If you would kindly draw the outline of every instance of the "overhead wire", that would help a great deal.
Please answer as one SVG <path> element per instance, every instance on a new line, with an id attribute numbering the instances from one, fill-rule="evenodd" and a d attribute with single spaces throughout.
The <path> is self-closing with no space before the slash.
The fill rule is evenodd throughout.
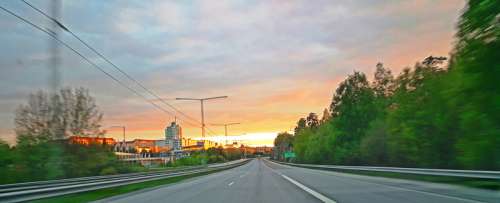
<path id="1" fill-rule="evenodd" d="M 19 19 L 37 29 L 45 33 L 64 46 L 79 56 L 91 65 L 119 84 L 143 99 L 152 105 L 165 113 L 170 114 L 168 115 L 174 116 L 172 113 L 159 106 L 153 102 L 152 102 L 144 96 L 132 88 L 131 88 L 121 81 L 109 73 L 107 72 L 101 67 L 93 62 L 85 56 L 73 48 L 63 41 L 57 38 L 54 34 L 47 30 L 18 15 L 15 13 L 7 9 L 2 6 L 0 6 L 0 8 L 9 14 Z"/>
<path id="2" fill-rule="evenodd" d="M 153 91 L 145 87 L 143 84 L 112 62 L 106 57 L 86 42 L 73 32 L 66 26 L 62 23 L 56 19 L 52 17 L 40 9 L 26 1 L 27 0 L 22 0 L 25 4 L 41 14 L 55 23 L 61 28 L 72 35 L 75 38 L 96 54 L 101 58 L 108 63 L 115 69 L 132 81 L 148 93 L 153 96 L 164 104 L 171 108 L 176 112 L 180 114 L 191 121 L 187 121 L 182 119 L 181 120 L 195 126 L 197 125 L 190 122 L 192 121 L 201 125 L 201 122 L 194 118 L 186 114 L 171 104 L 167 102 L 157 94 Z M 205 126 L 205 129 L 215 134 L 213 131 Z"/>
<path id="3" fill-rule="evenodd" d="M 53 34 L 52 31 L 46 29 L 39 26 L 4 7 L 0 6 L 1 9 L 13 16 L 19 19 L 37 29 L 45 33 L 64 46 L 72 51 L 83 59 L 88 63 L 109 77 L 120 85 L 132 92 L 136 95 L 144 99 L 144 100 L 163 112 L 171 116 L 175 116 L 174 114 L 158 105 L 146 97 L 127 85 L 123 82 L 106 71 L 101 67 L 93 62 L 82 54 L 66 43 Z M 103 59 L 110 64 L 117 70 L 135 83 L 147 92 L 155 97 L 163 103 L 190 120 L 195 122 L 200 124 L 200 122 L 181 111 L 174 106 L 165 101 L 155 93 L 144 86 L 144 85 L 121 69 L 113 63 L 103 55 L 79 37 L 73 32 L 60 22 L 50 16 L 41 10 L 24 0 L 21 0 L 26 4 L 52 21 L 58 25 L 62 29 L 66 31 Z M 194 127 L 198 127 L 197 124 L 193 124 L 192 122 L 182 119 L 179 120 L 186 122 L 185 123 Z M 214 135 L 217 134 L 207 127 L 205 128 L 209 131 L 208 135 Z"/>

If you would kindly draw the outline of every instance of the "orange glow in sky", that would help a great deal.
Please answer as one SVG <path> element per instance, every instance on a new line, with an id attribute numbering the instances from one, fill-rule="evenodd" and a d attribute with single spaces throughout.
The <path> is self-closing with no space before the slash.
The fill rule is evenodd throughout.
<path id="1" fill-rule="evenodd" d="M 293 130 L 297 120 L 312 111 L 321 116 L 324 109 L 328 107 L 338 83 L 354 71 L 362 71 L 371 79 L 376 63 L 381 62 L 397 75 L 399 71 L 430 55 L 447 57 L 453 42 L 455 24 L 464 5 L 464 1 L 448 0 L 439 1 L 424 0 L 420 1 L 372 1 L 368 2 L 348 1 L 323 1 L 313 4 L 308 1 L 264 1 L 260 2 L 220 1 L 176 1 L 136 2 L 133 6 L 105 1 L 73 2 L 63 4 L 63 21 L 92 46 L 148 88 L 186 114 L 200 122 L 200 104 L 196 101 L 180 101 L 173 99 L 179 97 L 200 98 L 227 95 L 227 99 L 205 101 L 205 121 L 207 128 L 207 139 L 224 142 L 224 127 L 209 124 L 238 122 L 242 124 L 227 127 L 231 140 L 238 140 L 249 145 L 272 145 L 276 133 Z M 96 70 L 66 49 L 61 49 L 61 75 L 64 86 L 89 88 L 104 116 L 103 128 L 108 132 L 106 136 L 122 140 L 121 128 L 107 128 L 115 125 L 126 126 L 126 139 L 164 139 L 164 130 L 177 116 L 185 137 L 201 138 L 200 124 L 189 124 L 183 116 L 160 102 L 153 101 L 172 113 L 165 114 Z M 9 32 L 0 33 L 2 64 L 0 71 L 0 138 L 15 143 L 14 122 L 14 113 L 17 106 L 26 102 L 29 94 L 40 89 L 46 90 L 48 74 L 47 38 L 13 18 L 2 15 L 0 25 Z M 152 101 L 156 99 L 103 62 L 103 68 L 111 74 Z M 97 63 L 101 62 L 82 47 L 75 47 Z M 21 4 L 5 3 L 9 8 L 22 10 Z M 78 44 L 69 37 L 68 44 Z M 40 7 L 44 7 L 44 1 L 39 1 Z"/>

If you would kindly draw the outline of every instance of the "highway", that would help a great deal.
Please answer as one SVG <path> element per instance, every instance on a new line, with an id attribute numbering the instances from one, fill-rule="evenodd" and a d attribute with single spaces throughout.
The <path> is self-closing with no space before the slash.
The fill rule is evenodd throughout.
<path id="1" fill-rule="evenodd" d="M 98 202 L 146 202 L 150 203 L 159 202 L 289 202 L 368 202 L 372 203 L 382 202 L 386 203 L 397 202 L 438 202 L 442 203 L 453 202 L 499 202 L 500 198 L 499 192 L 467 188 L 449 185 L 375 177 L 363 176 L 295 167 L 278 164 L 262 159 L 256 159 L 245 165 L 225 171 L 191 179 L 178 183 L 149 189 L 105 199 Z"/>

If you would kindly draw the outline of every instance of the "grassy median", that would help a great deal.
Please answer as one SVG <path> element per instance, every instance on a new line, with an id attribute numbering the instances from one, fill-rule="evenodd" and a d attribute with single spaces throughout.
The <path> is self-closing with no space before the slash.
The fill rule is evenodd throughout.
<path id="1" fill-rule="evenodd" d="M 139 190 L 169 184 L 180 182 L 180 181 L 195 177 L 209 174 L 217 172 L 222 170 L 216 170 L 194 174 L 176 177 L 167 178 L 163 179 L 150 181 L 115 187 L 102 189 L 91 191 L 60 196 L 31 201 L 31 202 L 42 203 L 64 203 L 66 202 L 71 203 L 88 202 L 102 199 Z"/>

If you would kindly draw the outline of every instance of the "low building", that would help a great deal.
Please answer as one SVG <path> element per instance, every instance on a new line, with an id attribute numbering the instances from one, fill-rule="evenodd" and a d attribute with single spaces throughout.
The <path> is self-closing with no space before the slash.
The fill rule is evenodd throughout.
<path id="1" fill-rule="evenodd" d="M 205 149 L 213 148 L 214 147 L 218 147 L 218 143 L 213 141 L 207 140 L 197 140 L 197 144 L 198 146 L 202 146 Z"/>
<path id="2" fill-rule="evenodd" d="M 204 147 L 202 146 L 192 145 L 190 146 L 183 146 L 183 151 L 187 152 L 191 152 L 200 151 L 204 150 Z"/>
<path id="3" fill-rule="evenodd" d="M 198 140 L 190 139 L 192 138 L 184 138 L 180 139 L 182 140 L 182 148 L 193 146 L 198 146 Z"/>
<path id="4" fill-rule="evenodd" d="M 71 136 L 70 138 L 69 136 L 68 142 L 74 144 L 80 144 L 84 145 L 97 144 L 104 145 L 115 146 L 116 142 L 113 138 L 95 137 L 91 137 L 75 136 Z"/>
<path id="5" fill-rule="evenodd" d="M 256 153 L 263 154 L 265 154 L 270 155 L 272 151 L 272 149 L 274 148 L 265 146 L 261 146 L 259 147 L 255 147 Z"/>
<path id="6" fill-rule="evenodd" d="M 155 154 L 160 153 L 164 153 L 169 152 L 171 148 L 166 145 L 164 140 L 156 140 L 140 139 L 136 139 L 132 141 L 120 142 L 115 145 L 115 151 L 120 152 L 141 153 Z"/>
<path id="7" fill-rule="evenodd" d="M 248 154 L 254 154 L 256 153 L 256 149 L 257 148 L 248 146 L 242 145 L 241 144 L 240 149 L 243 152 L 241 153 Z"/>

